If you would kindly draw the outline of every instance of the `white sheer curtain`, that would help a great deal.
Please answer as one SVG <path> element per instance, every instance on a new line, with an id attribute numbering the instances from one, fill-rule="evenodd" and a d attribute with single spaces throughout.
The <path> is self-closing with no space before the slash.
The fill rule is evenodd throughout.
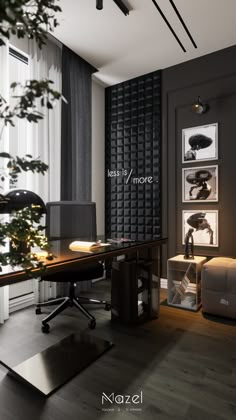
<path id="1" fill-rule="evenodd" d="M 49 201 L 60 200 L 60 181 L 61 129 L 61 104 L 58 100 L 53 110 L 49 110 L 46 108 L 39 109 L 44 115 L 44 119 L 37 124 L 31 123 L 27 123 L 27 136 L 21 135 L 17 145 L 17 153 L 20 157 L 30 153 L 34 158 L 38 158 L 49 165 L 49 169 L 45 176 L 38 174 L 29 172 L 19 177 L 18 183 L 15 188 L 24 188 L 36 192 L 45 202 Z M 48 40 L 46 44 L 41 51 L 34 41 L 23 40 L 24 44 L 22 50 L 29 55 L 29 59 L 30 79 L 51 79 L 54 83 L 51 87 L 61 93 L 61 50 L 59 46 Z M 7 99 L 9 98 L 9 54 L 8 47 L 0 47 L 0 94 Z M 37 280 L 35 286 L 35 299 L 45 300 L 56 295 L 56 284 L 52 284 L 45 282 L 39 289 Z M 2 323 L 8 318 L 9 308 L 9 287 L 0 288 L 0 323 Z M 8 130 L 4 129 L 0 145 L 0 150 L 9 151 Z M 21 45 L 16 39 L 16 47 L 21 49 Z M 9 185 L 7 185 L 5 190 L 9 190 Z M 11 46 L 14 46 L 14 38 Z"/>
<path id="2" fill-rule="evenodd" d="M 0 82 L 0 94 L 4 99 L 8 100 L 9 96 L 9 72 L 8 49 L 8 42 L 7 45 L 0 48 L 0 75 L 1 73 Z M 9 285 L 4 287 L 0 287 L 0 323 L 3 323 L 9 316 Z M 3 125 L 0 120 L 0 131 L 1 135 L 0 140 L 0 151 L 8 151 L 9 145 L 8 133 L 8 129 L 6 128 L 3 129 Z M 0 193 L 4 194 L 8 188 L 9 184 L 4 185 L 4 189 L 0 189 Z M 0 222 L 4 216 L 0 214 Z M 1 163 L 1 172 L 2 170 L 2 161 Z"/>
<path id="3" fill-rule="evenodd" d="M 44 176 L 40 175 L 33 175 L 28 174 L 26 182 L 27 189 L 34 191 L 46 202 L 60 200 L 60 181 L 61 143 L 61 104 L 59 100 L 53 109 L 42 108 L 41 111 L 45 117 L 37 124 L 31 124 L 29 127 L 29 138 L 27 152 L 33 156 L 38 157 L 43 161 L 49 165 L 49 170 Z M 46 45 L 40 50 L 35 41 L 29 41 L 29 47 L 30 69 L 30 78 L 39 80 L 47 78 L 55 82 L 52 86 L 53 89 L 61 92 L 61 51 L 60 47 L 48 40 Z M 35 300 L 45 301 L 56 296 L 56 283 L 44 282 L 39 284 L 36 280 L 35 289 Z"/>
<path id="4" fill-rule="evenodd" d="M 12 131 L 11 152 L 20 156 L 27 154 L 39 159 L 49 165 L 49 170 L 45 175 L 29 172 L 20 174 L 15 188 L 25 188 L 33 191 L 39 195 L 45 202 L 60 199 L 60 177 L 61 134 L 61 102 L 56 100 L 54 109 L 48 111 L 47 107 L 40 107 L 40 99 L 37 105 L 37 110 L 43 113 L 44 118 L 37 123 L 29 123 L 25 120 L 16 120 L 18 131 L 17 136 L 15 127 L 10 129 Z M 28 55 L 28 65 L 26 65 L 27 70 L 21 69 L 22 65 L 12 73 L 12 79 L 15 79 L 23 84 L 27 79 L 34 79 L 38 80 L 45 79 L 53 80 L 52 89 L 61 92 L 62 87 L 61 74 L 61 48 L 56 44 L 49 40 L 45 46 L 40 50 L 34 40 L 19 40 L 13 37 L 12 44 L 12 48 L 18 49 L 18 51 Z M 9 83 L 6 84 L 1 71 L 1 79 L 8 88 Z"/>
<path id="5" fill-rule="evenodd" d="M 61 144 L 60 140 L 61 136 L 61 104 L 59 100 L 53 110 L 49 110 L 45 107 L 40 110 L 45 116 L 38 124 L 29 124 L 29 140 L 27 143 L 27 152 L 33 156 L 38 157 L 43 161 L 49 165 L 49 169 L 45 176 L 27 173 L 26 187 L 40 195 L 42 199 L 46 202 L 60 199 L 60 166 Z M 61 92 L 61 49 L 50 41 L 40 50 L 35 41 L 30 41 L 29 46 L 30 70 L 30 78 L 39 80 L 47 78 L 55 82 L 52 86 L 53 89 Z"/>

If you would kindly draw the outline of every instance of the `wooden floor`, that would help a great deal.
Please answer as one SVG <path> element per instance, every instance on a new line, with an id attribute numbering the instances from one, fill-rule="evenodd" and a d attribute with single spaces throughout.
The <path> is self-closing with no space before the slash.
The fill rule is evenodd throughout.
<path id="1" fill-rule="evenodd" d="M 33 307 L 13 314 L 7 322 L 0 327 L 0 359 L 14 365 L 55 343 L 60 339 L 78 330 L 83 330 L 92 335 L 113 341 L 115 346 L 94 363 L 48 398 L 44 398 L 37 392 L 6 374 L 3 368 L 0 369 L 0 420 L 73 420 L 120 419 L 125 420 L 148 419 L 225 420 L 236 419 L 236 323 L 213 318 L 205 318 L 200 311 L 196 313 L 168 307 L 164 300 L 159 319 L 137 327 L 130 327 L 115 325 L 110 322 L 110 313 L 100 309 L 92 310 L 97 319 L 97 328 L 93 332 L 87 328 L 87 321 L 73 308 L 68 310 L 51 323 L 51 332 L 47 335 L 41 333 L 40 324 L 43 315 L 35 316 Z M 142 411 L 134 411 L 135 405 L 120 406 L 116 405 L 113 412 L 103 411 L 101 396 L 104 391 L 108 396 L 113 392 L 117 394 L 137 394 L 142 391 L 143 396 Z M 108 286 L 105 282 L 95 286 L 98 294 L 103 292 Z"/>

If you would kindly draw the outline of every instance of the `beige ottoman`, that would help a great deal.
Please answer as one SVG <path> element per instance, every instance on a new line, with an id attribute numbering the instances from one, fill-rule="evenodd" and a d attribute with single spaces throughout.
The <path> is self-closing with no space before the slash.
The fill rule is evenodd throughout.
<path id="1" fill-rule="evenodd" d="M 202 308 L 203 312 L 230 318 L 236 318 L 236 259 L 217 257 L 204 264 L 202 268 L 202 280 L 201 284 L 202 290 Z"/>

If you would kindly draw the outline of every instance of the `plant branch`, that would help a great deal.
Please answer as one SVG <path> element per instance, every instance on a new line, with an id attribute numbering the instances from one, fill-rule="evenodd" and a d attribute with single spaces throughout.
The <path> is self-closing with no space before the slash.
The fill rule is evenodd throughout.
<path id="1" fill-rule="evenodd" d="M 0 2 L 0 46 L 5 45 L 4 38 L 9 39 L 11 34 L 15 35 L 19 38 L 23 38 L 26 36 L 31 39 L 35 39 L 39 47 L 42 48 L 42 46 L 45 42 L 47 38 L 47 32 L 52 30 L 59 25 L 54 13 L 61 12 L 61 8 L 56 4 L 59 0 L 40 0 L 36 1 L 28 0 L 6 0 Z"/>
<path id="2" fill-rule="evenodd" d="M 45 107 L 48 109 L 52 109 L 55 101 L 60 99 L 60 98 L 64 99 L 61 94 L 57 91 L 53 90 L 51 86 L 54 83 L 50 80 L 46 79 L 38 80 L 31 80 L 27 81 L 24 85 L 15 82 L 11 84 L 11 89 L 15 90 L 19 86 L 22 90 L 22 94 L 13 96 L 18 102 L 11 108 L 10 106 L 2 96 L 0 96 L 0 117 L 3 121 L 5 126 L 9 124 L 14 127 L 14 120 L 16 117 L 21 119 L 25 118 L 29 122 L 34 122 L 36 123 L 44 117 L 42 113 L 37 110 L 38 100 L 40 99 L 41 107 Z"/>
<path id="3" fill-rule="evenodd" d="M 10 184 L 13 185 L 17 182 L 18 176 L 22 171 L 25 172 L 31 171 L 33 173 L 40 173 L 44 176 L 49 166 L 37 158 L 33 158 L 32 155 L 27 154 L 22 158 L 18 156 L 14 157 L 8 153 L 4 152 L 0 152 L 0 158 L 7 159 L 7 168 L 2 168 L 3 172 L 0 175 L 0 181 L 3 183 L 8 176 L 10 179 Z"/>
<path id="4" fill-rule="evenodd" d="M 0 253 L 0 272 L 1 270 L 1 266 L 11 265 L 12 266 L 21 265 L 24 270 L 30 275 L 33 269 L 38 268 L 41 270 L 44 268 L 44 263 L 40 260 L 36 254 L 30 252 L 26 253 L 20 251 L 20 247 L 24 244 L 28 247 L 37 247 L 48 252 L 50 249 L 48 241 L 44 233 L 45 227 L 39 224 L 42 215 L 40 206 L 31 206 L 18 211 L 12 216 L 9 222 L 0 223 L 0 246 L 6 246 L 6 239 L 9 239 L 11 247 L 10 251 Z M 48 260 L 53 257 L 49 254 Z"/>

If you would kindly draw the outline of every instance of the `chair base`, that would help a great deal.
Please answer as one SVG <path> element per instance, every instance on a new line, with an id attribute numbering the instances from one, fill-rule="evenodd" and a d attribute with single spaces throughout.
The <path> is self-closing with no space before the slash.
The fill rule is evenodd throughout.
<path id="1" fill-rule="evenodd" d="M 42 330 L 44 333 L 48 333 L 50 329 L 48 322 L 58 315 L 68 307 L 76 306 L 89 320 L 88 326 L 93 330 L 96 326 L 96 320 L 94 316 L 89 313 L 82 303 L 87 304 L 101 304 L 105 305 L 105 310 L 111 310 L 111 304 L 104 300 L 100 300 L 92 299 L 85 297 L 75 297 L 75 291 L 76 283 L 70 283 L 70 287 L 69 296 L 55 299 L 51 300 L 47 302 L 37 303 L 36 310 L 36 314 L 41 314 L 41 307 L 47 306 L 51 306 L 57 304 L 59 304 L 51 313 L 42 320 Z"/>

